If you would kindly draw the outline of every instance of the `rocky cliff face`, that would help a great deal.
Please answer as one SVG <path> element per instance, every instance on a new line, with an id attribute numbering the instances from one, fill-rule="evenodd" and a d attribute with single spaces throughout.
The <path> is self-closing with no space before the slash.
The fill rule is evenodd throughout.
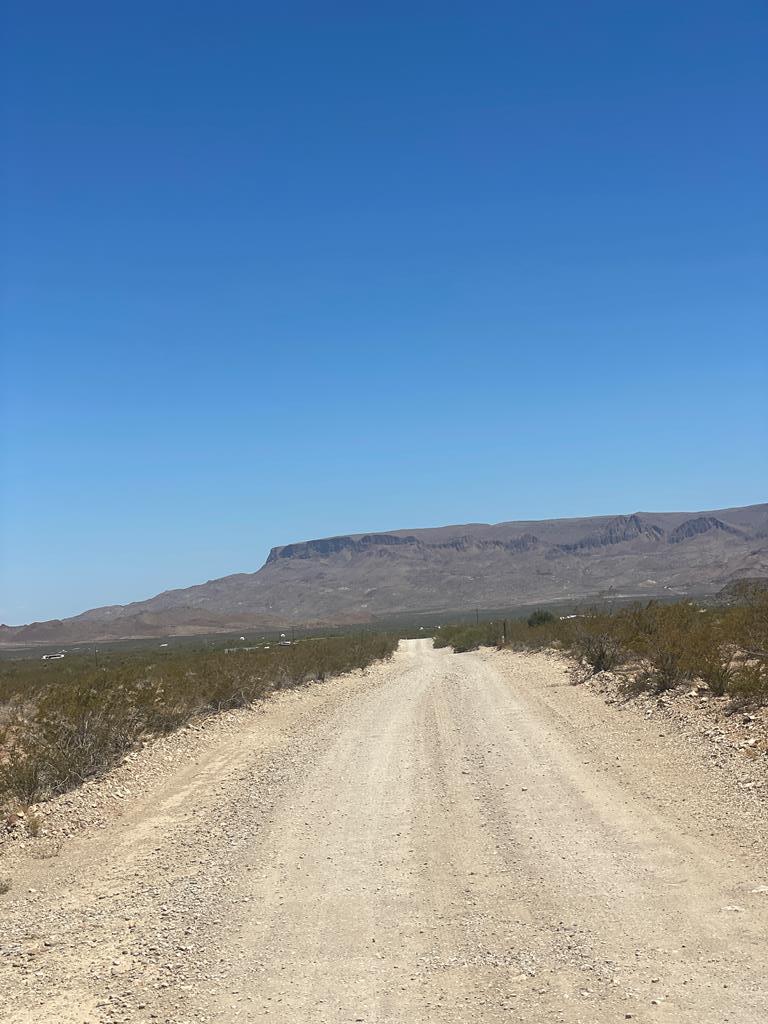
<path id="1" fill-rule="evenodd" d="M 600 529 L 583 537 L 574 543 L 559 545 L 559 550 L 566 552 L 576 552 L 618 544 L 642 538 L 657 542 L 664 538 L 665 532 L 662 528 L 644 520 L 639 514 L 627 516 L 619 516 L 613 519 Z"/>
<path id="2" fill-rule="evenodd" d="M 0 643 L 61 642 L 124 636 L 200 632 L 253 625 L 361 622 L 396 613 L 431 611 L 438 615 L 468 609 L 512 608 L 525 604 L 587 600 L 609 592 L 614 596 L 643 598 L 714 592 L 741 576 L 768 576 L 768 505 L 694 513 L 636 513 L 611 517 L 485 524 L 333 537 L 275 547 L 259 572 L 233 575 L 181 590 L 168 591 L 141 603 L 92 610 L 72 619 L 14 627 L 0 627 Z"/>
<path id="3" fill-rule="evenodd" d="M 354 555 L 366 555 L 379 553 L 380 549 L 405 548 L 423 552 L 433 550 L 462 552 L 489 549 L 512 551 L 530 551 L 538 542 L 538 537 L 528 533 L 508 540 L 486 539 L 466 534 L 441 541 L 437 540 L 421 539 L 413 534 L 403 535 L 382 533 L 356 536 L 342 536 L 304 542 L 273 548 L 268 555 L 266 566 L 284 559 L 322 559 L 344 552 Z"/>
<path id="4" fill-rule="evenodd" d="M 360 537 L 344 536 L 313 540 L 274 548 L 270 551 L 266 564 L 268 565 L 278 560 L 294 558 L 305 559 L 330 556 L 345 551 L 352 553 L 360 553 L 379 547 L 414 545 L 419 543 L 414 536 L 401 536 L 386 533 L 364 535 Z"/>
<path id="5" fill-rule="evenodd" d="M 739 535 L 739 530 L 714 516 L 708 515 L 689 519 L 673 530 L 668 538 L 670 543 L 678 543 L 713 530 L 718 530 L 735 535 Z"/>

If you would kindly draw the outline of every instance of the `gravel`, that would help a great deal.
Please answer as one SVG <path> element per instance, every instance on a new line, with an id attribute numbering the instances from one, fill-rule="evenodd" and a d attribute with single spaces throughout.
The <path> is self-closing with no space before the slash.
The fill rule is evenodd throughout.
<path id="1" fill-rule="evenodd" d="M 714 742 L 697 710 L 691 720 L 675 707 L 620 702 L 611 679 L 571 687 L 565 663 L 553 656 L 488 651 L 457 656 L 423 641 L 407 641 L 392 662 L 318 685 L 277 695 L 257 709 L 221 715 L 137 751 L 108 776 L 36 810 L 42 825 L 38 839 L 16 824 L 7 833 L 0 871 L 13 885 L 0 899 L 0 1017 L 11 1024 L 132 1024 L 254 1021 L 333 1022 L 637 1021 L 750 1024 L 768 1019 L 768 886 L 765 760 L 758 743 L 746 748 L 720 723 L 726 738 Z"/>

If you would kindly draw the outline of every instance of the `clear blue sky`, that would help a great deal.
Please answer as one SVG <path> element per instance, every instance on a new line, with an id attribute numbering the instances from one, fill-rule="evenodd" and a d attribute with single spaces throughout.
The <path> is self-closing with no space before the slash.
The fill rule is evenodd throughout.
<path id="1" fill-rule="evenodd" d="M 69 614 L 260 566 L 271 545 L 331 534 L 462 522 L 724 506 L 766 500 L 767 364 L 765 128 L 768 7 L 740 0 L 459 3 L 80 2 L 10 1 L 3 30 L 4 122 L 2 598 L 0 620 L 13 623 Z"/>

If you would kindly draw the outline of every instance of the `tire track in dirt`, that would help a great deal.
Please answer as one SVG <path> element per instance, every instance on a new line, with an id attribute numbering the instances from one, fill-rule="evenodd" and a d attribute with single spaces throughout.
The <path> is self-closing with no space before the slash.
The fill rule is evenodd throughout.
<path id="1" fill-rule="evenodd" d="M 0 1003 L 10 1024 L 69 1022 L 101 1024 L 241 1022 L 263 1019 L 288 1024 L 352 1021 L 451 1024 L 524 1020 L 595 1024 L 623 1020 L 688 1024 L 756 1024 L 768 1019 L 768 924 L 767 865 L 759 855 L 768 836 L 765 818 L 723 808 L 724 780 L 709 781 L 704 763 L 675 761 L 655 725 L 617 712 L 587 690 L 567 686 L 563 667 L 546 656 L 434 651 L 429 641 L 405 641 L 393 662 L 283 698 L 243 721 L 239 732 L 136 803 L 103 836 L 73 842 L 57 861 L 25 867 L 19 884 L 39 891 L 3 897 L 4 931 L 0 944 Z"/>

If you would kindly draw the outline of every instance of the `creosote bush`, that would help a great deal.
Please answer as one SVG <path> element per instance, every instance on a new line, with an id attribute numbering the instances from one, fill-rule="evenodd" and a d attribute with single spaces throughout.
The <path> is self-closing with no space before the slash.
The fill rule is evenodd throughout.
<path id="1" fill-rule="evenodd" d="M 627 652 L 622 642 L 622 637 L 616 632 L 614 619 L 611 615 L 592 611 L 577 619 L 569 620 L 568 638 L 564 645 L 573 654 L 581 671 L 582 677 L 616 669 L 627 660 Z"/>
<path id="2" fill-rule="evenodd" d="M 645 673 L 639 678 L 644 678 L 649 688 L 662 692 L 673 688 L 696 674 L 701 637 L 700 609 L 686 602 L 667 605 L 652 602 L 644 607 L 636 606 L 617 615 L 617 627 L 627 649 L 640 658 Z"/>
<path id="3" fill-rule="evenodd" d="M 768 589 L 756 586 L 741 589 L 738 604 L 727 607 L 703 608 L 691 602 L 662 603 L 653 601 L 610 612 L 593 610 L 562 619 L 540 612 L 506 623 L 492 623 L 442 627 L 436 646 L 453 646 L 455 651 L 468 651 L 484 645 L 528 649 L 555 648 L 572 656 L 576 665 L 575 682 L 600 672 L 622 670 L 635 690 L 645 689 L 660 693 L 696 680 L 705 683 L 715 697 L 727 696 L 740 706 L 768 704 Z"/>
<path id="4" fill-rule="evenodd" d="M 247 651 L 202 651 L 106 656 L 100 666 L 83 656 L 59 663 L 52 673 L 48 662 L 0 662 L 0 693 L 7 695 L 0 733 L 0 805 L 14 801 L 26 805 L 65 791 L 114 764 L 142 738 L 169 733 L 196 716 L 249 706 L 275 689 L 290 687 L 368 666 L 375 661 L 390 657 L 397 645 L 397 638 L 387 635 L 368 634 L 303 641 L 294 645 Z"/>
<path id="5" fill-rule="evenodd" d="M 503 642 L 503 622 L 483 622 L 476 625 L 460 625 L 443 627 L 434 637 L 434 646 L 437 648 L 451 646 L 456 653 L 462 653 L 476 649 L 481 646 L 501 646 Z"/>
<path id="6" fill-rule="evenodd" d="M 526 620 L 529 627 L 534 628 L 555 621 L 555 616 L 547 610 L 537 609 Z"/>
<path id="7" fill-rule="evenodd" d="M 768 661 L 752 661 L 741 665 L 733 671 L 729 686 L 729 692 L 738 706 L 755 706 L 768 704 Z"/>

